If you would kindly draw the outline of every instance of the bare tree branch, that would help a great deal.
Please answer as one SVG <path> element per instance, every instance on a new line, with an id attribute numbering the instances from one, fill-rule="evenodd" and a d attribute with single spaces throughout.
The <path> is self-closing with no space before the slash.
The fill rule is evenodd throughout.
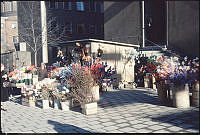
<path id="1" fill-rule="evenodd" d="M 37 56 L 36 56 L 38 51 L 40 50 L 45 43 L 46 41 L 47 43 L 47 44 L 52 46 L 54 45 L 58 45 L 62 42 L 66 41 L 68 37 L 64 34 L 66 34 L 66 29 L 64 25 L 60 26 L 58 25 L 60 24 L 56 23 L 57 18 L 50 14 L 47 15 L 46 26 L 44 26 L 42 28 L 41 23 L 41 17 L 38 9 L 39 7 L 37 2 L 35 1 L 28 1 L 24 2 L 21 2 L 21 5 L 23 12 L 22 16 L 20 16 L 23 20 L 22 19 L 22 24 L 19 25 L 20 31 L 19 30 L 20 39 L 28 45 L 32 50 L 35 55 L 35 64 L 37 64 L 37 59 L 36 61 Z M 44 32 L 45 28 L 46 27 L 47 31 L 47 35 L 44 35 L 43 30 Z M 45 41 L 41 41 L 44 36 L 47 36 L 47 40 L 46 38 Z"/>

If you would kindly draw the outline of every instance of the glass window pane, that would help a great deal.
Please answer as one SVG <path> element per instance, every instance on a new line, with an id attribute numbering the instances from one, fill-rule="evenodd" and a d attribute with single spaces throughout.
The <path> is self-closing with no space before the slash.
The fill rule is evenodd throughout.
<path id="1" fill-rule="evenodd" d="M 82 2 L 76 2 L 76 7 L 78 11 L 84 11 L 84 3 Z"/>
<path id="2" fill-rule="evenodd" d="M 90 26 L 90 33 L 93 34 L 95 33 L 95 26 L 96 25 L 92 24 Z"/>
<path id="3" fill-rule="evenodd" d="M 64 2 L 64 9 L 69 10 L 73 9 L 72 8 L 72 6 L 71 2 Z"/>
<path id="4" fill-rule="evenodd" d="M 83 34 L 85 31 L 85 25 L 83 24 L 77 24 L 77 31 L 79 34 Z"/>
<path id="5" fill-rule="evenodd" d="M 49 7 L 51 8 L 55 8 L 55 2 L 49 2 Z"/>
<path id="6" fill-rule="evenodd" d="M 65 29 L 66 34 L 72 34 L 72 23 L 70 22 L 66 22 L 66 31 Z"/>

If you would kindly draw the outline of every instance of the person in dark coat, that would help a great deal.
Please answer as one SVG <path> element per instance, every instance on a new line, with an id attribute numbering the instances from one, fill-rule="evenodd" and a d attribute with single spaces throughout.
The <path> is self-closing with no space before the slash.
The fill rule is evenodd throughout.
<path id="1" fill-rule="evenodd" d="M 38 70 L 38 80 L 40 81 L 44 79 L 44 78 L 48 78 L 48 73 L 46 67 L 47 66 L 43 63 L 41 63 L 41 66 Z"/>
<path id="2" fill-rule="evenodd" d="M 1 102 L 5 102 L 9 100 L 9 88 L 4 85 L 7 81 L 8 82 L 7 72 L 4 70 L 4 66 L 2 63 L 1 68 Z M 1 110 L 5 110 L 4 111 L 7 109 L 3 109 L 1 104 Z"/>

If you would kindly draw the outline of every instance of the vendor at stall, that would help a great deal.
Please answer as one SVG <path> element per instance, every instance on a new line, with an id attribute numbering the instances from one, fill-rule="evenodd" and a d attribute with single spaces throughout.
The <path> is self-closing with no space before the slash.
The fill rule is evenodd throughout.
<path id="1" fill-rule="evenodd" d="M 4 102 L 9 100 L 9 86 L 8 88 L 9 80 L 7 74 L 7 73 L 4 68 L 4 66 L 5 65 L 1 64 L 1 102 Z"/>
<path id="2" fill-rule="evenodd" d="M 47 66 L 43 63 L 41 63 L 41 66 L 38 70 L 38 80 L 40 81 L 44 79 L 44 78 L 48 78 L 48 73 L 46 67 Z"/>

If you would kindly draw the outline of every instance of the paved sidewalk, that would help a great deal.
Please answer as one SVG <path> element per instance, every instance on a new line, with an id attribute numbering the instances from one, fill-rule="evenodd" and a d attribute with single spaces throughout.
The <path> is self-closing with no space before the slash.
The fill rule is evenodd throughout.
<path id="1" fill-rule="evenodd" d="M 90 132 L 107 133 L 199 133 L 199 108 L 191 107 L 187 109 L 180 109 L 161 105 L 158 100 L 157 95 L 155 90 L 135 89 L 133 90 L 114 90 L 106 92 L 101 94 L 101 98 L 98 104 L 98 113 L 94 115 L 87 116 L 80 113 L 80 110 L 73 110 L 68 111 L 56 110 L 52 108 L 48 110 L 44 110 L 40 108 L 36 107 L 31 107 L 23 106 L 17 103 L 12 102 L 8 102 L 2 103 L 3 107 L 8 111 L 1 111 L 1 127 L 3 133 L 86 133 Z"/>

